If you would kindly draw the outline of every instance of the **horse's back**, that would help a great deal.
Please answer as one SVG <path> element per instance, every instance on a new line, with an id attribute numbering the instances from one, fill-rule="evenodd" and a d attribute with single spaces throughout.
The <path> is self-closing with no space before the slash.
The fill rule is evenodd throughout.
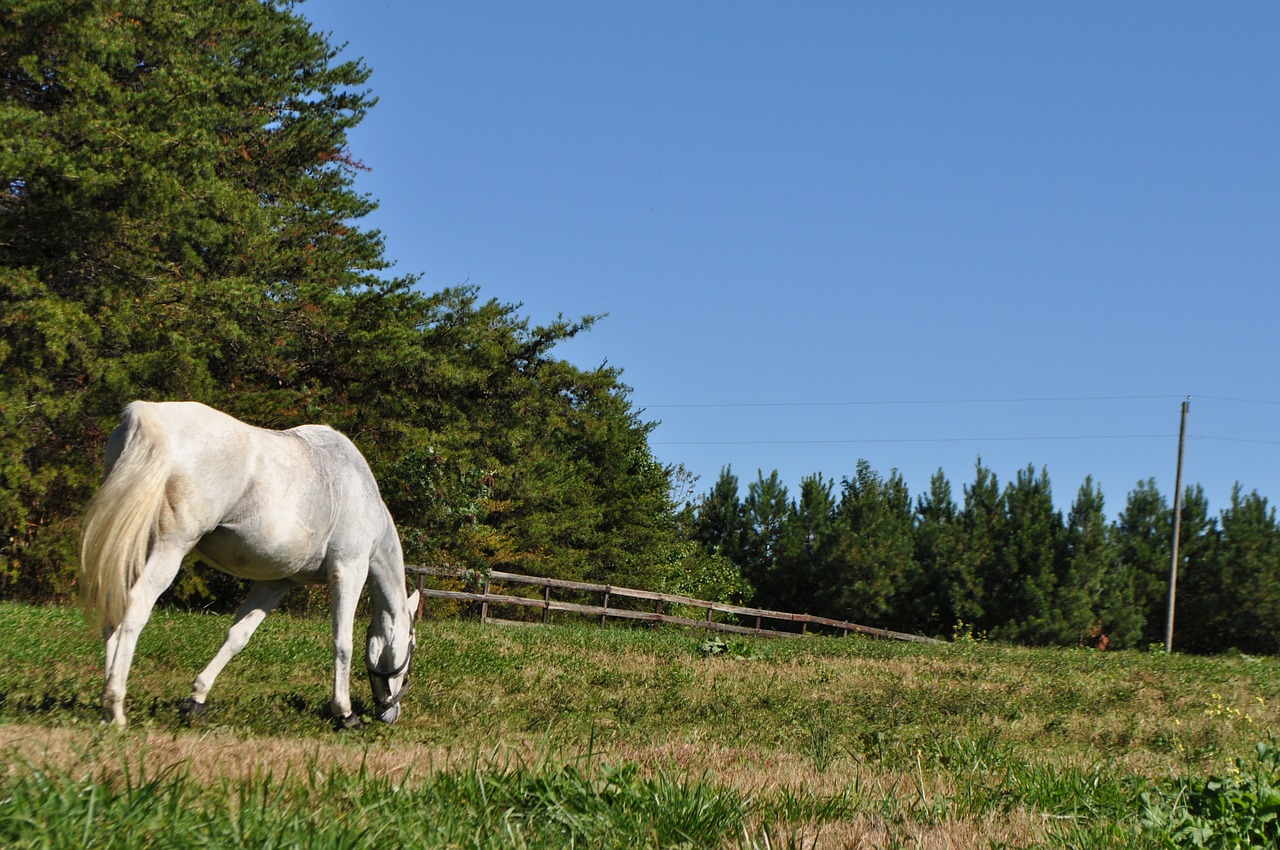
<path id="1" fill-rule="evenodd" d="M 226 455 L 243 449 L 252 432 L 262 430 L 242 422 L 227 414 L 197 402 L 157 402 L 135 401 L 126 406 L 119 425 L 108 440 L 107 465 L 108 475 L 129 441 L 142 431 L 149 440 L 163 441 L 177 465 L 185 467 L 193 464 L 208 463 L 210 458 L 226 463 Z"/>
<path id="2" fill-rule="evenodd" d="M 385 510 L 367 462 L 349 439 L 325 425 L 307 425 L 281 432 L 253 426 L 198 402 L 135 402 L 127 407 L 122 429 L 150 418 L 157 425 L 173 459 L 166 488 L 171 520 L 169 534 L 190 540 L 203 556 L 223 570 L 248 579 L 292 577 L 305 581 L 321 580 L 324 564 L 334 544 L 346 549 L 372 546 L 366 541 L 382 531 Z"/>
<path id="3" fill-rule="evenodd" d="M 329 487 L 335 502 L 335 523 L 331 530 L 332 545 L 345 549 L 368 545 L 388 533 L 394 535 L 394 528 L 372 471 L 363 455 L 349 438 L 328 426 L 318 425 L 305 425 L 282 433 L 296 437 L 308 446 L 314 468 L 320 470 Z"/>

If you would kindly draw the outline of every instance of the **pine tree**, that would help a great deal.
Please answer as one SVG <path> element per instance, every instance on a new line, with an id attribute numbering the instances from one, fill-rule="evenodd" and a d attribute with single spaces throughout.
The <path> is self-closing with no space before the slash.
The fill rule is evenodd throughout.
<path id="1" fill-rule="evenodd" d="M 829 570 L 831 554 L 835 542 L 833 481 L 826 479 L 819 473 L 802 478 L 799 497 L 791 503 L 787 514 L 772 571 L 765 576 L 761 597 L 769 599 L 780 610 L 800 613 L 818 610 L 822 603 L 819 590 L 824 577 Z"/>
<path id="2" fill-rule="evenodd" d="M 739 496 L 739 480 L 729 467 L 724 467 L 712 489 L 697 502 L 690 525 L 693 539 L 700 544 L 707 553 L 720 556 L 741 567 L 746 535 L 746 522 L 745 511 Z"/>
<path id="3" fill-rule="evenodd" d="M 761 589 L 769 587 L 769 576 L 777 571 L 777 559 L 789 510 L 788 492 L 775 469 L 767 479 L 760 470 L 757 479 L 748 485 L 748 492 L 743 504 L 746 530 L 741 563 L 744 577 L 756 590 L 755 605 L 767 607 L 776 604 L 776 600 L 762 594 Z"/>
<path id="4" fill-rule="evenodd" d="M 1168 580 L 1171 554 L 1172 512 L 1167 501 L 1157 488 L 1154 479 L 1137 482 L 1136 488 L 1128 494 L 1126 504 L 1116 523 L 1116 539 L 1120 568 L 1133 576 L 1136 611 L 1140 620 L 1136 624 L 1140 632 L 1134 643 L 1138 645 L 1163 644 L 1166 619 Z"/>
<path id="5" fill-rule="evenodd" d="M 1180 535 L 1177 604 L 1175 615 L 1175 649 L 1208 652 L 1220 651 L 1229 648 L 1230 628 L 1226 621 L 1232 613 L 1220 607 L 1219 589 L 1223 580 L 1223 567 L 1219 543 L 1221 536 L 1216 520 L 1209 516 L 1207 499 L 1201 485 L 1192 485 L 1184 490 Z M 1162 627 L 1166 621 L 1163 615 L 1166 605 L 1159 620 Z"/>
<path id="6" fill-rule="evenodd" d="M 894 469 L 886 479 L 874 471 L 866 460 L 859 460 L 854 478 L 844 479 L 841 498 L 836 509 L 836 541 L 827 582 L 831 602 L 830 615 L 877 627 L 907 630 L 922 628 L 925 624 L 912 621 L 912 604 L 920 591 L 920 572 L 914 558 L 913 526 L 914 520 L 911 499 L 901 475 Z"/>
<path id="7" fill-rule="evenodd" d="M 1017 473 L 1013 482 L 1006 486 L 1004 500 L 1007 512 L 1007 544 L 1002 553 L 1002 580 L 997 589 L 1005 599 L 1004 617 L 993 629 L 993 634 L 1017 642 L 1036 644 L 1052 643 L 1061 639 L 1063 627 L 1058 624 L 1055 606 L 1060 568 L 1063 527 L 1062 515 L 1054 509 L 1048 473 L 1042 469 L 1038 474 L 1030 465 Z"/>
<path id="8" fill-rule="evenodd" d="M 1065 548 L 1057 594 L 1058 642 L 1065 645 L 1078 641 L 1118 649 L 1132 646 L 1139 640 L 1142 619 L 1135 600 L 1133 570 L 1121 561 L 1113 527 L 1106 519 L 1102 492 L 1090 477 L 1086 477 L 1070 510 L 1065 531 Z"/>
<path id="9" fill-rule="evenodd" d="M 962 552 L 952 585 L 953 606 L 957 614 L 957 624 L 962 621 L 980 632 L 986 632 L 1008 619 L 1002 560 L 1008 534 L 1008 523 L 1003 494 L 996 475 L 977 458 L 973 485 L 964 487 L 964 501 L 960 515 Z"/>
<path id="10" fill-rule="evenodd" d="M 931 632 L 951 635 L 964 623 L 973 623 L 982 617 L 981 596 L 972 575 L 965 569 L 969 565 L 964 556 L 963 532 L 959 512 L 953 499 L 950 483 L 940 468 L 931 476 L 929 493 L 919 498 L 916 506 L 915 557 L 920 569 L 923 589 L 920 601 L 923 616 L 917 621 L 929 624 Z"/>
<path id="11" fill-rule="evenodd" d="M 1280 530 L 1277 526 L 1276 512 L 1256 490 L 1244 496 L 1238 481 L 1232 491 L 1230 507 L 1221 513 L 1221 537 L 1215 559 L 1217 567 L 1211 581 L 1197 582 L 1192 587 L 1202 596 L 1192 608 L 1208 612 L 1201 615 L 1185 645 L 1210 651 L 1220 651 L 1231 648 L 1251 653 L 1272 654 L 1280 650 Z"/>

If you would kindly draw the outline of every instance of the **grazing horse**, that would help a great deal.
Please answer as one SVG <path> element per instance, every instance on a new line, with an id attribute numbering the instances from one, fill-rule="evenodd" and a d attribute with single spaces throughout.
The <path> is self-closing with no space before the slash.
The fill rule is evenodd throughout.
<path id="1" fill-rule="evenodd" d="M 181 705 L 184 714 L 199 715 L 218 673 L 245 645 L 264 618 L 296 584 L 327 584 L 331 590 L 335 664 L 332 712 L 344 728 L 362 725 L 349 699 L 354 625 L 358 598 L 368 579 L 372 621 L 368 631 L 366 661 L 378 719 L 391 724 L 399 717 L 415 643 L 413 623 L 419 594 L 407 595 L 402 551 L 398 534 L 365 459 L 347 438 L 325 426 L 307 425 L 285 431 L 260 430 L 197 402 L 151 403 L 136 401 L 127 406 L 106 447 L 106 479 L 86 514 L 81 543 L 81 594 L 87 608 L 101 618 L 105 643 L 104 711 L 108 720 L 123 728 L 126 681 L 139 635 L 159 595 L 174 581 L 184 557 L 193 550 L 209 565 L 253 583 L 221 648 L 195 680 L 190 697 Z"/>

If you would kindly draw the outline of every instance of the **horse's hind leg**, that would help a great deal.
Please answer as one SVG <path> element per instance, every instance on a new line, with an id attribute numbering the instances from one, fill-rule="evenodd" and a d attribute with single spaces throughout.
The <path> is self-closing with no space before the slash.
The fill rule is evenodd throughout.
<path id="1" fill-rule="evenodd" d="M 124 727 L 127 723 L 124 706 L 128 675 L 140 631 L 145 625 L 160 594 L 173 582 L 187 549 L 168 545 L 155 549 L 149 556 L 141 574 L 130 590 L 124 615 L 120 623 L 106 632 L 105 674 L 103 705 L 106 718 L 118 727 Z"/>
<path id="2" fill-rule="evenodd" d="M 257 628 L 265 618 L 280 602 L 288 591 L 295 585 L 291 581 L 258 581 L 253 584 L 241 606 L 221 648 L 204 670 L 195 679 L 190 697 L 182 705 L 183 713 L 193 717 L 203 713 L 208 693 L 215 680 L 227 663 L 244 648 Z"/>

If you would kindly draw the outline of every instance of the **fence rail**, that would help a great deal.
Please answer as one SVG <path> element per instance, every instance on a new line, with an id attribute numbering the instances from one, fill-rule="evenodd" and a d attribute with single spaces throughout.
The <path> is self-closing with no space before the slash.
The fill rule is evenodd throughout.
<path id="1" fill-rule="evenodd" d="M 611 618 L 670 624 L 727 633 L 774 637 L 791 636 L 797 633 L 763 627 L 766 622 L 798 624 L 802 635 L 815 626 L 834 630 L 846 637 L 850 632 L 890 639 L 923 643 L 937 643 L 935 639 L 807 614 L 798 614 L 738 606 L 675 595 L 608 585 L 560 580 L 496 571 L 481 578 L 481 592 L 444 590 L 424 586 L 426 576 L 465 579 L 473 574 L 457 569 L 408 565 L 406 571 L 418 575 L 418 587 L 424 597 L 481 603 L 481 623 L 492 620 L 490 607 L 495 605 L 542 609 L 541 622 L 548 623 L 551 612 L 565 612 L 599 617 L 602 626 Z M 491 592 L 494 584 L 518 584 L 542 587 L 541 598 Z M 601 595 L 601 605 L 586 605 L 552 598 L 552 590 Z M 663 612 L 665 606 L 669 612 L 673 605 L 706 610 L 705 617 L 696 619 Z M 652 603 L 652 610 L 610 606 L 610 600 L 629 599 Z M 741 621 L 754 622 L 753 626 L 717 622 L 712 618 L 715 613 L 735 615 Z"/>

